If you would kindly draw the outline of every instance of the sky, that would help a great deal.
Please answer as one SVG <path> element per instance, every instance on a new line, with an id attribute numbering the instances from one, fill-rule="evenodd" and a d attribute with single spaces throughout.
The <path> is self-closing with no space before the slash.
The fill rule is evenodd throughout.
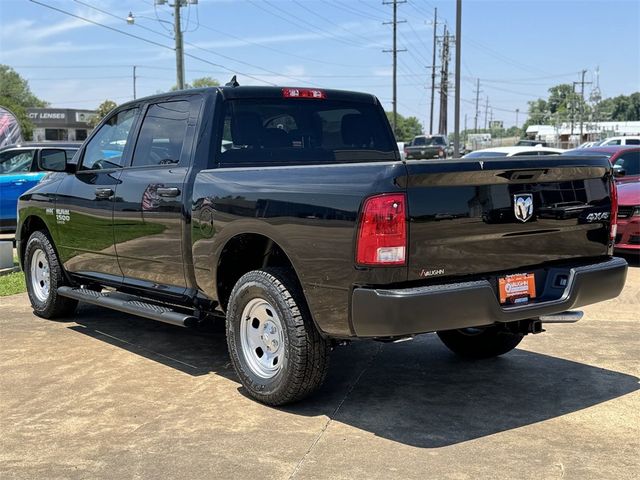
<path id="1" fill-rule="evenodd" d="M 487 117 L 504 121 L 505 126 L 524 123 L 528 101 L 547 96 L 549 86 L 580 81 L 582 70 L 587 70 L 585 92 L 587 96 L 597 81 L 604 98 L 640 91 L 640 0 L 609 0 L 589 1 L 567 0 L 511 0 L 507 1 L 463 0 L 461 43 L 461 126 L 474 127 L 476 83 L 480 78 L 479 127 L 484 126 L 486 105 L 490 106 Z M 388 111 L 392 108 L 392 54 L 383 51 L 392 47 L 392 27 L 383 23 L 392 20 L 392 6 L 377 0 L 199 0 L 197 4 L 181 8 L 184 32 L 186 81 L 208 75 L 224 84 L 236 73 L 241 85 L 309 86 L 362 91 L 376 95 Z M 0 63 L 11 66 L 26 79 L 37 96 L 58 108 L 95 108 L 106 98 L 122 103 L 133 98 L 132 65 L 136 65 L 138 97 L 165 91 L 176 83 L 172 9 L 168 5 L 154 6 L 154 0 L 36 0 L 0 0 Z M 434 8 L 438 9 L 438 35 L 442 35 L 445 21 L 451 34 L 455 33 L 455 1 L 411 0 L 398 4 L 397 46 L 398 54 L 398 113 L 419 118 L 428 131 Z M 453 88 L 449 90 L 449 129 L 453 127 Z M 137 18 L 133 26 L 125 22 L 130 11 Z M 454 55 L 452 46 L 450 82 L 453 87 Z M 436 92 L 435 122 L 437 126 L 438 96 Z"/>

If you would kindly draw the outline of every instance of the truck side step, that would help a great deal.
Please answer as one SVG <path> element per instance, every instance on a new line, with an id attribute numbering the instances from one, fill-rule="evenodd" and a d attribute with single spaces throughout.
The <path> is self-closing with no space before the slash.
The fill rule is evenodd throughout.
<path id="1" fill-rule="evenodd" d="M 63 286 L 58 288 L 59 295 L 87 303 L 105 307 L 126 313 L 174 325 L 185 327 L 193 326 L 198 323 L 198 318 L 192 315 L 176 311 L 168 307 L 149 303 L 143 298 L 132 295 L 125 294 L 118 292 L 99 292 L 83 288 L 76 288 L 67 286 Z"/>

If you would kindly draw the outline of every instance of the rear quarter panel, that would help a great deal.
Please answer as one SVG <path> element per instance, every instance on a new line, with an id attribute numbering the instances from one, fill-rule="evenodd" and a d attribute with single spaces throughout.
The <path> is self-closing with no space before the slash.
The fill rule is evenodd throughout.
<path id="1" fill-rule="evenodd" d="M 355 284 L 386 284 L 406 280 L 406 268 L 356 269 L 354 261 L 355 228 L 359 210 L 364 198 L 376 193 L 403 191 L 406 168 L 400 161 L 352 164 L 250 168 L 222 168 L 201 171 L 196 177 L 193 189 L 192 231 L 194 268 L 198 287 L 213 299 L 217 299 L 216 284 L 216 270 L 222 249 L 229 240 L 242 233 L 256 233 L 269 237 L 281 247 L 289 258 L 300 280 L 315 321 L 322 331 L 333 336 L 350 336 L 352 331 L 348 323 L 349 294 Z"/>

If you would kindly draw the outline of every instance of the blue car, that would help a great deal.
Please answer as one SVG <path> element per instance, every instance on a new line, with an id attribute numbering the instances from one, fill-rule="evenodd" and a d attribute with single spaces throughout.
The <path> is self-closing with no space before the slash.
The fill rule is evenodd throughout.
<path id="1" fill-rule="evenodd" d="M 72 157 L 82 143 L 68 142 L 63 143 L 55 142 L 29 143 L 7 147 L 0 149 L 0 232 L 11 232 L 16 230 L 16 215 L 17 201 L 19 196 L 37 184 L 47 172 L 40 171 L 38 167 L 38 161 L 42 148 L 62 148 L 66 150 L 68 158 Z"/>

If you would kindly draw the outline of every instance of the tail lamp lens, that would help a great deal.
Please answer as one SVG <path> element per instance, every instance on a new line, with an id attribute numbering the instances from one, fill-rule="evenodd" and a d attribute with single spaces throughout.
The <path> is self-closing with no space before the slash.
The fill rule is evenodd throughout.
<path id="1" fill-rule="evenodd" d="M 383 194 L 368 198 L 364 204 L 357 239 L 356 262 L 361 265 L 404 265 L 406 260 L 407 243 L 406 210 L 406 196 L 402 194 Z"/>
<path id="2" fill-rule="evenodd" d="M 611 212 L 610 219 L 610 240 L 614 242 L 617 232 L 617 227 L 618 205 L 618 198 L 617 187 L 615 181 L 611 180 L 610 185 Z"/>

